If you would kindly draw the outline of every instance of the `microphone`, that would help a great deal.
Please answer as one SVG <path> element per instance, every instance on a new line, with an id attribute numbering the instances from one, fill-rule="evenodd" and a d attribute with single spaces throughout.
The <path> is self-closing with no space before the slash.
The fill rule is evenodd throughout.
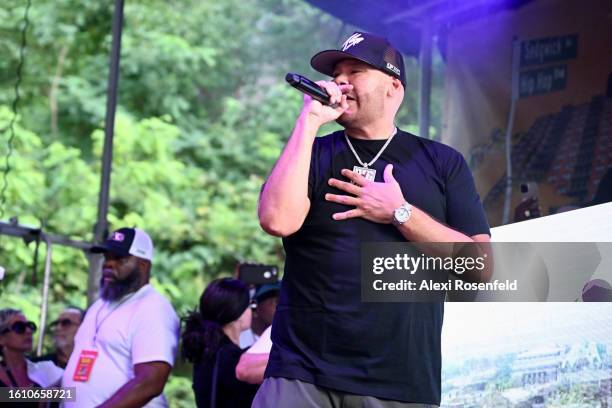
<path id="1" fill-rule="evenodd" d="M 287 73 L 285 78 L 288 83 L 295 88 L 300 91 L 310 96 L 323 104 L 335 109 L 339 106 L 337 103 L 331 104 L 329 100 L 329 95 L 326 90 L 307 78 L 298 74 L 292 73 Z"/>

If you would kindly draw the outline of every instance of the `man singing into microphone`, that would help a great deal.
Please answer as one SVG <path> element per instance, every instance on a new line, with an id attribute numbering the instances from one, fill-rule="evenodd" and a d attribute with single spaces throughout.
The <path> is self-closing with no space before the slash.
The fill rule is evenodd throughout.
<path id="1" fill-rule="evenodd" d="M 401 54 L 383 38 L 357 31 L 343 43 L 341 50 L 329 50 L 318 53 L 310 60 L 313 68 L 334 80 L 317 82 L 330 96 L 330 104 L 339 103 L 336 109 L 306 97 L 293 132 L 262 190 L 259 207 L 259 218 L 264 231 L 282 237 L 286 255 L 286 267 L 272 332 L 273 345 L 264 381 L 254 401 L 254 407 L 427 407 L 440 405 L 441 373 L 441 334 L 444 303 L 365 303 L 361 301 L 361 242 L 489 242 L 489 228 L 470 172 L 461 154 L 445 145 L 415 136 L 397 128 L 394 119 L 404 97 L 405 73 Z M 315 137 L 320 126 L 335 119 L 345 129 L 320 138 Z"/>

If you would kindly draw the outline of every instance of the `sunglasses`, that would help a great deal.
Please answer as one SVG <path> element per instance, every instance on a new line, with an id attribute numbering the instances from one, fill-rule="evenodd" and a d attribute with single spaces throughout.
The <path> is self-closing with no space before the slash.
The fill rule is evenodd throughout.
<path id="1" fill-rule="evenodd" d="M 54 328 L 55 327 L 59 325 L 60 326 L 63 328 L 67 328 L 73 325 L 77 325 L 77 323 L 69 319 L 65 318 L 66 319 L 62 319 L 56 320 L 50 323 L 50 327 Z"/>
<path id="2" fill-rule="evenodd" d="M 2 331 L 2 335 L 10 331 L 12 331 L 18 334 L 24 334 L 27 328 L 29 328 L 32 332 L 36 332 L 37 328 L 36 324 L 34 322 L 30 321 L 25 322 L 23 321 L 18 321 L 14 323 L 13 323 L 10 327 L 6 328 Z"/>

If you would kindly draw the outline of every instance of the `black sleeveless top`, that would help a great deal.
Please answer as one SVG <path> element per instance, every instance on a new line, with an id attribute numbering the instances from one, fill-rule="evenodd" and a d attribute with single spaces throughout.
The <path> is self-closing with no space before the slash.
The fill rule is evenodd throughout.
<path id="1" fill-rule="evenodd" d="M 38 402 L 6 402 L 1 404 L 3 407 L 12 408 L 39 408 L 39 405 L 40 406 Z M 3 388 L 12 388 L 11 384 L 7 384 L 0 380 L 0 387 Z M 40 385 L 35 382 L 33 382 L 33 388 L 40 388 Z"/>

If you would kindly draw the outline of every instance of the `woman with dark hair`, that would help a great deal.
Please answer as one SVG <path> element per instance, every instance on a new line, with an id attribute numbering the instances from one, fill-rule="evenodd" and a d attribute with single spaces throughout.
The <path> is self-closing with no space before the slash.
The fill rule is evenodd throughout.
<path id="1" fill-rule="evenodd" d="M 194 364 L 193 379 L 193 388 L 198 408 L 233 408 L 250 407 L 258 386 L 239 381 L 235 375 L 235 369 L 243 352 L 238 345 L 240 333 L 250 327 L 251 317 L 250 301 L 248 288 L 240 281 L 229 278 L 213 280 L 201 295 L 198 311 L 193 312 L 184 319 L 185 327 L 182 337 L 183 356 Z"/>
<path id="2" fill-rule="evenodd" d="M 48 386 L 58 382 L 63 371 L 50 363 L 55 368 L 49 371 L 48 367 L 33 363 L 26 358 L 26 354 L 32 352 L 33 342 L 33 334 L 37 328 L 34 322 L 28 321 L 21 311 L 16 309 L 0 309 L 0 387 L 33 387 Z M 13 403 L 5 403 L 6 406 L 15 407 L 39 407 L 39 402 L 15 402 Z"/>

